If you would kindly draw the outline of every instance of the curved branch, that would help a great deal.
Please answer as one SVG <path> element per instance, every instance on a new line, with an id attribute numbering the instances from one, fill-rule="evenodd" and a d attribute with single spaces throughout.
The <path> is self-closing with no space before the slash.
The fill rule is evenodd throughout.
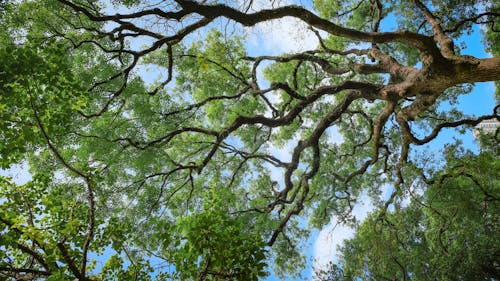
<path id="1" fill-rule="evenodd" d="M 418 0 L 414 0 L 417 7 L 423 11 L 427 21 L 431 26 L 433 30 L 434 34 L 434 40 L 439 43 L 441 48 L 441 52 L 445 57 L 450 58 L 455 55 L 454 46 L 453 40 L 448 36 L 444 32 L 440 23 L 436 18 L 424 4 Z"/>
<path id="2" fill-rule="evenodd" d="M 247 14 L 222 4 L 212 5 L 205 5 L 189 0 L 175 0 L 187 13 L 196 13 L 208 18 L 214 19 L 220 17 L 224 17 L 235 21 L 245 26 L 252 26 L 258 23 L 290 16 L 301 20 L 311 26 L 315 28 L 323 30 L 333 35 L 366 42 L 377 43 L 398 42 L 412 46 L 426 52 L 430 50 L 437 51 L 437 48 L 433 42 L 429 41 L 429 37 L 419 34 L 403 30 L 392 32 L 365 32 L 340 26 L 318 16 L 306 9 L 296 6 L 288 6 L 280 7 L 275 9 L 263 10 L 253 13 Z"/>
<path id="3" fill-rule="evenodd" d="M 421 139 L 418 138 L 413 135 L 407 121 L 404 124 L 405 130 L 410 138 L 411 142 L 417 145 L 423 145 L 430 142 L 437 137 L 442 129 L 447 128 L 453 128 L 464 125 L 469 125 L 474 126 L 485 120 L 496 118 L 500 118 L 500 115 L 488 115 L 482 116 L 477 119 L 465 119 L 457 121 L 451 122 L 445 122 L 437 125 L 429 135 Z"/>
<path id="4" fill-rule="evenodd" d="M 479 19 L 484 17 L 486 16 L 494 18 L 498 17 L 500 17 L 500 13 L 490 12 L 485 12 L 477 15 L 473 17 L 464 19 L 456 23 L 454 27 L 453 28 L 444 30 L 445 33 L 452 33 L 458 31 L 460 27 L 467 23 L 468 22 L 473 22 L 478 24 L 483 23 L 487 23 L 494 22 L 494 19 L 492 19 L 486 22 L 478 22 Z"/>

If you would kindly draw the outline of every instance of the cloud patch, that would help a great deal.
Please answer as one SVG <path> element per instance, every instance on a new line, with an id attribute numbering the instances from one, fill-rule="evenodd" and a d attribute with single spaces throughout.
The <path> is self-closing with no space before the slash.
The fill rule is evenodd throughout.
<path id="1" fill-rule="evenodd" d="M 353 238 L 355 234 L 355 229 L 347 225 L 340 223 L 335 216 L 334 216 L 329 224 L 324 227 L 319 233 L 317 238 L 313 246 L 314 268 L 323 268 L 331 262 L 337 262 L 339 253 L 338 248 L 347 239 Z M 358 222 L 362 222 L 375 208 L 371 198 L 365 193 L 361 194 L 353 208 L 352 214 Z M 393 187 L 389 185 L 382 186 L 383 191 L 379 198 L 388 198 L 393 190 Z"/>
<path id="2" fill-rule="evenodd" d="M 306 50 L 316 49 L 319 43 L 318 39 L 305 23 L 293 17 L 287 17 L 260 23 L 251 27 L 245 28 L 248 37 L 248 49 L 252 55 L 278 55 L 284 53 L 300 52 Z M 256 11 L 294 4 L 292 1 L 273 1 L 255 0 L 250 11 Z"/>

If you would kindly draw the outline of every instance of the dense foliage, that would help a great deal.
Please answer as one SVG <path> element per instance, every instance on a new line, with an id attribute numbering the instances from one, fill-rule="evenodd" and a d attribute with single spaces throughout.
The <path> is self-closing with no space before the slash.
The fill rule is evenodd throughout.
<path id="1" fill-rule="evenodd" d="M 495 57 L 498 53 L 498 0 L 467 1 L 331 0 L 295 3 L 239 1 L 44 0 L 0 1 L 0 168 L 9 170 L 18 164 L 28 166 L 32 178 L 23 185 L 6 176 L 0 177 L 0 280 L 259 280 L 272 273 L 279 277 L 296 276 L 306 263 L 304 244 L 313 229 L 320 229 L 334 217 L 352 223 L 351 209 L 362 194 L 370 194 L 379 209 L 361 226 L 356 237 L 344 246 L 342 260 L 330 276 L 411 279 L 498 278 L 498 243 L 493 240 L 498 228 L 498 176 L 481 177 L 485 171 L 498 169 L 498 156 L 494 150 L 482 155 L 457 154 L 461 144 L 448 145 L 447 157 L 429 165 L 418 156 L 418 147 L 431 143 L 446 128 L 468 129 L 486 119 L 499 118 L 498 106 L 491 104 L 491 115 L 469 116 L 461 111 L 456 100 L 471 91 L 473 83 L 500 80 L 500 59 L 461 55 L 463 36 L 481 28 L 485 33 L 485 46 Z M 257 24 L 292 18 L 305 24 L 318 41 L 318 48 L 295 53 L 263 54 L 248 45 L 247 38 Z M 380 197 L 387 185 L 394 188 L 389 199 Z M 404 264 L 417 256 L 428 264 Z M 467 263 L 469 267 L 452 272 L 458 261 Z M 410 196 L 417 182 L 424 193 Z M 411 197 L 410 205 L 401 210 L 398 205 Z M 376 240 L 388 241 L 372 249 Z"/>
<path id="2" fill-rule="evenodd" d="M 500 229 L 499 212 L 500 179 L 497 172 L 500 164 L 498 156 L 490 152 L 483 152 L 479 155 L 455 155 L 445 166 L 446 171 L 438 174 L 422 195 L 414 194 L 408 206 L 383 215 L 379 212 L 372 213 L 368 219 L 361 224 L 354 238 L 345 242 L 341 250 L 341 258 L 337 263 L 317 275 L 318 280 L 395 280 L 498 280 L 500 276 L 500 266 L 498 259 L 500 244 L 496 236 Z"/>

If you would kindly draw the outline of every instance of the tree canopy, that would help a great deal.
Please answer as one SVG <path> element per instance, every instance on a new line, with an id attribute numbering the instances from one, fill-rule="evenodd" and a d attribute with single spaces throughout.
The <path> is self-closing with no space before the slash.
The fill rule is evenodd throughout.
<path id="1" fill-rule="evenodd" d="M 0 176 L 0 280 L 259 280 L 272 273 L 281 278 L 297 275 L 305 264 L 304 244 L 313 229 L 322 229 L 334 216 L 342 222 L 352 223 L 351 209 L 364 193 L 371 196 L 378 208 L 360 227 L 357 236 L 342 248 L 342 261 L 332 270 L 334 278 L 440 279 L 498 277 L 498 244 L 493 237 L 498 227 L 498 178 L 480 176 L 499 167 L 495 149 L 486 156 L 462 155 L 460 143 L 449 144 L 443 153 L 447 158 L 430 163 L 421 157 L 419 147 L 432 143 L 444 129 L 457 128 L 460 132 L 490 118 L 500 120 L 498 105 L 491 104 L 491 114 L 475 116 L 462 112 L 457 99 L 471 91 L 475 82 L 500 81 L 499 0 L 428 1 L 424 0 L 330 0 L 286 2 L 162 0 L 48 0 L 0 1 L 0 168 L 9 169 L 18 164 L 28 165 L 32 178 L 22 185 L 8 177 Z M 258 25 L 291 18 L 303 23 L 318 41 L 317 48 L 290 53 L 264 54 L 248 46 L 249 29 Z M 479 29 L 484 33 L 483 46 L 494 57 L 482 58 L 461 54 L 468 43 L 462 38 Z M 439 275 L 442 268 L 454 268 L 459 260 L 486 274 L 457 272 L 452 276 Z M 415 257 L 429 259 L 427 264 L 408 265 L 399 261 Z M 478 165 L 476 170 L 452 168 L 459 164 L 466 167 L 469 160 Z M 387 241 L 383 246 L 364 253 L 377 240 Z M 380 196 L 387 185 L 394 188 L 388 199 Z M 397 207 L 411 196 L 408 208 Z M 424 192 L 412 197 L 416 185 Z M 289 156 L 276 152 L 280 149 L 289 150 Z M 398 253 L 398 257 L 384 255 L 388 251 Z M 360 269 L 354 264 L 368 260 Z"/>
<path id="2" fill-rule="evenodd" d="M 341 248 L 341 257 L 338 263 L 317 274 L 318 280 L 395 280 L 500 280 L 500 265 L 498 261 L 500 246 L 496 235 L 500 230 L 500 223 L 498 217 L 500 205 L 498 196 L 500 185 L 498 173 L 491 173 L 500 169 L 498 156 L 490 152 L 483 152 L 479 155 L 464 154 L 455 156 L 446 164 L 445 171 L 437 174 L 423 194 L 414 194 L 411 202 L 408 206 L 380 216 L 382 211 L 372 213 L 369 218 L 362 223 L 353 239 L 347 241 Z"/>

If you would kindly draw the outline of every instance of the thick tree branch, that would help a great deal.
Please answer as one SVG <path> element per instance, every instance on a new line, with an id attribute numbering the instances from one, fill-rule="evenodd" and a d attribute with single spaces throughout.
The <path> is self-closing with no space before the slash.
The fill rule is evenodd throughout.
<path id="1" fill-rule="evenodd" d="M 222 4 L 214 5 L 204 5 L 193 1 L 185 0 L 179 0 L 175 2 L 178 2 L 184 10 L 190 13 L 196 13 L 209 18 L 226 17 L 246 26 L 252 26 L 258 23 L 288 16 L 300 19 L 311 26 L 325 31 L 331 34 L 351 39 L 375 43 L 398 42 L 405 43 L 423 50 L 427 50 L 430 46 L 428 45 L 428 37 L 407 31 L 385 32 L 381 33 L 377 32 L 364 32 L 352 29 L 342 27 L 322 18 L 303 8 L 296 6 L 286 6 L 270 10 L 262 10 L 256 13 L 246 14 L 237 10 Z"/>
<path id="2" fill-rule="evenodd" d="M 454 50 L 454 45 L 453 41 L 450 37 L 445 34 L 439 21 L 430 11 L 420 0 L 414 0 L 418 8 L 423 11 L 427 21 L 431 26 L 433 30 L 434 34 L 434 40 L 439 43 L 441 48 L 441 52 L 445 57 L 449 58 L 453 57 L 455 53 Z"/>

